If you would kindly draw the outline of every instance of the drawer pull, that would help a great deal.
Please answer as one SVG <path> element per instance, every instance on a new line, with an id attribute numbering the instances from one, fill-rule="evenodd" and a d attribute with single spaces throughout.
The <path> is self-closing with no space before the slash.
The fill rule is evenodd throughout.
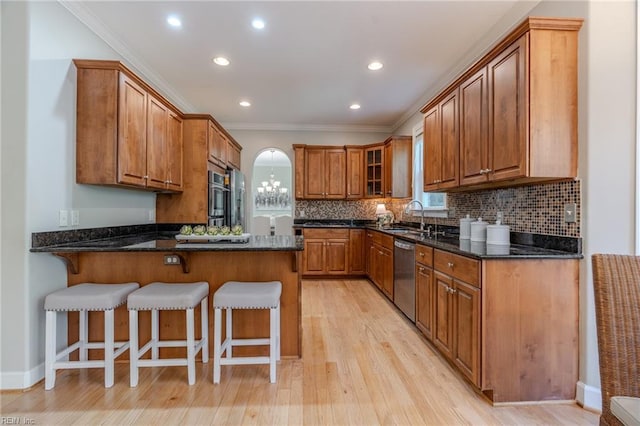
<path id="1" fill-rule="evenodd" d="M 448 262 L 447 265 L 449 268 L 453 268 L 454 267 L 454 263 L 450 262 Z"/>
<path id="2" fill-rule="evenodd" d="M 426 255 L 422 252 L 421 252 L 418 254 L 422 257 L 423 257 Z"/>

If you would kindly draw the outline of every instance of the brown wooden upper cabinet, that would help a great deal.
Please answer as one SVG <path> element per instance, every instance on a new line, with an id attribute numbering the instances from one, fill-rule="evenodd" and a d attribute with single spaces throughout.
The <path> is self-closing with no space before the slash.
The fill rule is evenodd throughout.
<path id="1" fill-rule="evenodd" d="M 425 114 L 425 192 L 460 187 L 498 187 L 508 185 L 572 178 L 577 177 L 577 54 L 578 32 L 582 25 L 582 19 L 560 18 L 539 18 L 529 17 L 422 109 Z M 437 137 L 446 119 L 441 104 L 458 92 L 459 102 L 459 117 L 457 121 L 459 128 L 459 183 L 451 187 L 440 185 L 438 173 L 448 166 L 437 159 L 446 157 L 438 151 Z"/>
<path id="2" fill-rule="evenodd" d="M 298 144 L 293 145 L 295 160 L 295 199 L 353 199 L 390 197 L 407 198 L 412 196 L 412 138 L 408 136 L 391 136 L 384 142 L 370 145 L 356 146 L 313 146 Z"/>
<path id="3" fill-rule="evenodd" d="M 238 144 L 232 140 L 228 140 L 227 151 L 227 164 L 235 169 L 240 170 L 241 168 L 241 153 L 242 147 Z"/>
<path id="4" fill-rule="evenodd" d="M 374 146 L 370 146 L 366 148 L 364 153 L 365 161 L 365 172 L 366 180 L 365 197 L 370 198 L 380 198 L 384 197 L 384 155 L 384 144 L 379 144 Z"/>
<path id="5" fill-rule="evenodd" d="M 182 115 L 167 101 L 118 61 L 74 60 L 77 70 L 76 179 L 78 183 L 118 186 L 173 192 L 180 192 L 182 188 Z"/>
<path id="6" fill-rule="evenodd" d="M 384 141 L 384 191 L 385 197 L 400 198 L 408 198 L 412 197 L 413 159 L 412 136 L 393 136 Z"/>
<path id="7" fill-rule="evenodd" d="M 362 147 L 356 146 L 346 146 L 346 199 L 359 199 L 363 198 L 365 185 L 364 182 L 364 151 Z"/>
<path id="8" fill-rule="evenodd" d="M 227 160 L 227 153 L 228 139 L 220 129 L 216 125 L 216 124 L 210 121 L 209 126 L 208 139 L 209 161 L 214 164 L 223 168 L 226 168 Z"/>
<path id="9" fill-rule="evenodd" d="M 346 152 L 344 148 L 334 147 L 313 147 L 307 146 L 305 150 L 304 175 L 304 197 L 308 199 L 344 199 L 346 194 Z"/>
<path id="10" fill-rule="evenodd" d="M 457 187 L 459 183 L 458 167 L 459 153 L 458 100 L 458 90 L 453 90 L 425 114 L 423 136 L 424 191 L 444 190 Z"/>

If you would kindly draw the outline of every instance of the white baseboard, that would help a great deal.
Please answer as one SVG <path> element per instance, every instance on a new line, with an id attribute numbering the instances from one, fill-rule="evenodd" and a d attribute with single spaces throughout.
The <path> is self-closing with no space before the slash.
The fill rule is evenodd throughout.
<path id="1" fill-rule="evenodd" d="M 5 390 L 26 389 L 36 384 L 44 378 L 44 363 L 40 364 L 27 372 L 12 372 L 8 373 L 4 372 L 0 373 L 0 390 Z"/>
<path id="2" fill-rule="evenodd" d="M 580 381 L 577 382 L 576 397 L 577 402 L 585 408 L 590 410 L 597 411 L 601 412 L 602 408 L 601 390 L 602 389 L 587 385 Z"/>

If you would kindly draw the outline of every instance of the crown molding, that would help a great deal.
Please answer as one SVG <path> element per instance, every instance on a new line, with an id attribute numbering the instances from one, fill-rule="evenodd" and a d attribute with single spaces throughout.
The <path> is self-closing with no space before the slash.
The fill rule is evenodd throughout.
<path id="1" fill-rule="evenodd" d="M 163 79 L 133 53 L 127 45 L 118 38 L 86 7 L 81 2 L 70 0 L 58 0 L 58 3 L 66 9 L 100 38 L 116 52 L 120 55 L 130 68 L 133 68 L 148 80 L 162 93 L 183 112 L 189 113 L 194 111 L 194 107 L 173 89 L 170 84 Z"/>
<path id="2" fill-rule="evenodd" d="M 392 126 L 355 125 L 326 125 L 304 124 L 274 123 L 252 123 L 230 122 L 223 122 L 221 123 L 226 129 L 233 130 L 247 130 L 270 131 L 300 131 L 323 132 L 343 132 L 366 133 L 378 133 L 391 134 L 393 129 Z"/>

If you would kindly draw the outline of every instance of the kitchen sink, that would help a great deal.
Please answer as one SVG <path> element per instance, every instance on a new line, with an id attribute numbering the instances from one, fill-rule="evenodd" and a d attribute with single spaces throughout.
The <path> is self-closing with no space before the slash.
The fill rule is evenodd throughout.
<path id="1" fill-rule="evenodd" d="M 395 234 L 405 234 L 413 232 L 417 232 L 406 229 L 400 228 L 396 228 L 394 229 L 383 229 L 383 231 L 389 232 Z"/>

